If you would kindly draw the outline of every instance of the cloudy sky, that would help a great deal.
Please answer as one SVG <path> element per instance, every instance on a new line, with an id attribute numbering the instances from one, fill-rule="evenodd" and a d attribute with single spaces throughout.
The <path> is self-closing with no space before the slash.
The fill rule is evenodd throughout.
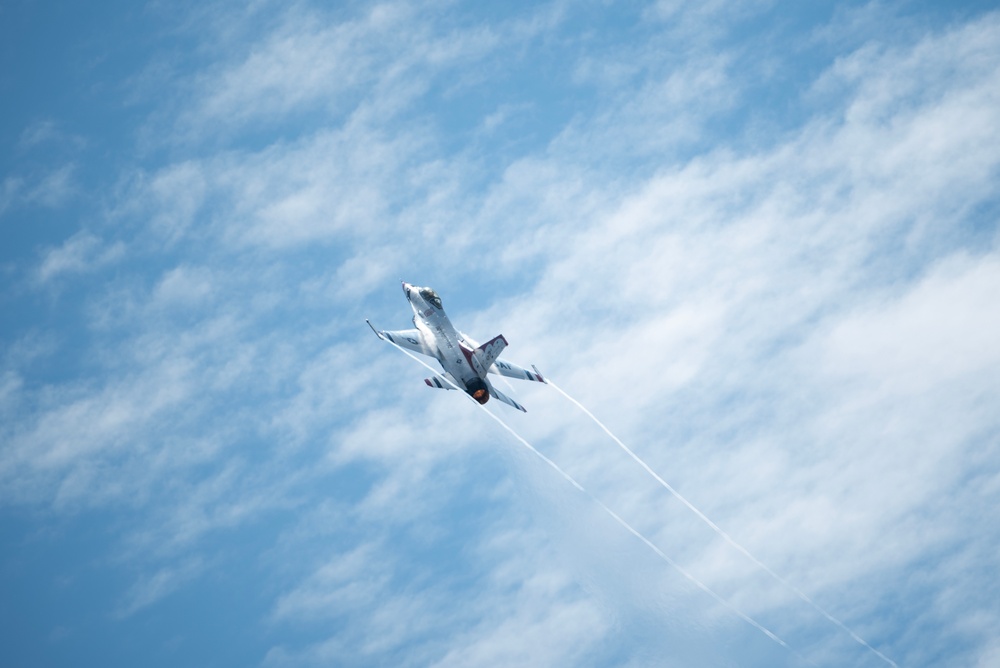
<path id="1" fill-rule="evenodd" d="M 18 666 L 515 666 L 1000 666 L 1000 115 L 1000 15 L 989 2 L 580 1 L 477 3 L 437 0 L 370 2 L 80 2 L 11 0 L 0 5 L 0 665 Z M 488 404 L 524 443 L 460 395 L 426 388 L 427 371 L 371 334 L 364 318 L 387 330 L 410 326 L 399 279 L 436 288 L 455 324 L 480 341 L 503 332 L 509 360 L 537 367 L 588 409 L 661 478 L 733 539 L 729 542 L 660 484 L 555 387 L 500 382 L 529 412 Z M 584 488 L 583 493 L 524 445 L 528 443 Z"/>

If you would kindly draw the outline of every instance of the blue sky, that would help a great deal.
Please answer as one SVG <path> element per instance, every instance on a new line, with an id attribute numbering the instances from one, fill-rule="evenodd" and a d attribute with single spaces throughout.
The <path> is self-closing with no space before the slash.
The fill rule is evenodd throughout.
<path id="1" fill-rule="evenodd" d="M 0 7 L 0 611 L 1 665 L 408 666 L 880 666 L 885 662 L 748 559 L 659 484 L 555 388 L 520 384 L 510 390 L 529 412 L 488 408 L 592 495 L 583 494 L 468 401 L 424 386 L 425 370 L 370 334 L 365 317 L 385 329 L 407 328 L 410 314 L 398 280 L 435 287 L 456 325 L 481 341 L 503 332 L 511 361 L 537 367 L 590 409 L 654 471 L 762 563 L 900 666 L 1000 665 L 1000 412 L 1000 249 L 1000 15 L 986 2 L 553 2 L 549 3 L 353 2 L 66 3 L 13 0 Z M 608 508 L 727 605 L 723 605 L 610 517 Z M 778 635 L 789 651 L 746 622 L 734 609 Z"/>

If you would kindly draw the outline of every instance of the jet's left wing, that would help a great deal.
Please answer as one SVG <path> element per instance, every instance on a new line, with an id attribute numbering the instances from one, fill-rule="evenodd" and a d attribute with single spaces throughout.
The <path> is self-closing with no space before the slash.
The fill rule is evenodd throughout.
<path id="1" fill-rule="evenodd" d="M 372 326 L 372 328 L 379 337 L 389 341 L 401 347 L 432 357 L 436 357 L 435 352 L 426 344 L 422 335 L 418 329 L 399 330 L 395 331 L 377 330 Z M 367 323 L 371 326 L 371 322 Z"/>
<path id="2" fill-rule="evenodd" d="M 505 395 L 490 384 L 489 390 L 491 395 L 497 399 L 509 405 L 522 412 L 527 412 L 525 408 L 517 402 Z"/>

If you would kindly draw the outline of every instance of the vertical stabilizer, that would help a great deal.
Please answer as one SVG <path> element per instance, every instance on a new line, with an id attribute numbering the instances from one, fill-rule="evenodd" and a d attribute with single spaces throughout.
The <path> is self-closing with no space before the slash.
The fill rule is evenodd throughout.
<path id="1" fill-rule="evenodd" d="M 507 342 L 503 335 L 499 335 L 473 350 L 462 346 L 462 350 L 472 367 L 480 377 L 485 377 L 488 371 L 495 361 L 506 347 Z"/>
<path id="2" fill-rule="evenodd" d="M 498 335 L 489 341 L 483 344 L 476 349 L 476 356 L 478 357 L 484 371 L 490 368 L 508 344 L 503 335 Z"/>

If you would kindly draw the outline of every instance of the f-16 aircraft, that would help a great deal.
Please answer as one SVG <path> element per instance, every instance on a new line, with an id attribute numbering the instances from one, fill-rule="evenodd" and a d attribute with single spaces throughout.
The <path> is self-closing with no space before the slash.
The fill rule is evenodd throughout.
<path id="1" fill-rule="evenodd" d="M 462 389 L 480 404 L 485 404 L 491 396 L 523 412 L 525 408 L 493 387 L 486 375 L 491 373 L 519 379 L 545 383 L 544 379 L 533 366 L 531 371 L 498 357 L 508 344 L 502 334 L 480 345 L 468 336 L 455 329 L 444 311 L 440 297 L 432 288 L 414 286 L 402 281 L 402 288 L 414 312 L 414 329 L 395 331 L 379 331 L 366 321 L 378 337 L 399 346 L 437 359 L 443 369 L 443 374 L 424 380 L 428 386 L 443 389 Z"/>

